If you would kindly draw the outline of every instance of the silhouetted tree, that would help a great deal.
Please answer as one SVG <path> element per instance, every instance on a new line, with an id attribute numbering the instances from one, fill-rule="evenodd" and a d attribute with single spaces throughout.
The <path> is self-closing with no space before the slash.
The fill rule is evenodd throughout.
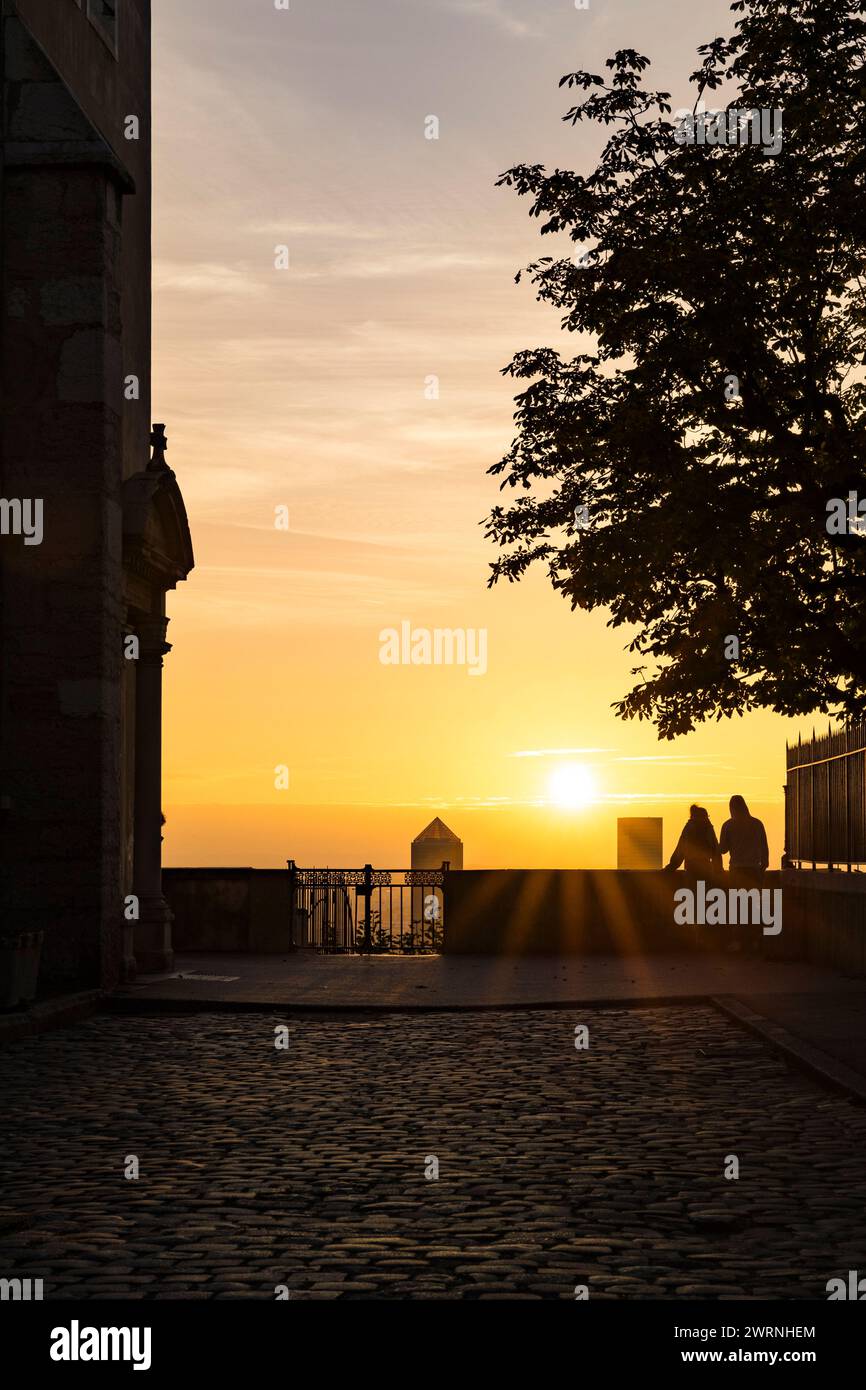
<path id="1" fill-rule="evenodd" d="M 583 254 L 562 258 L 543 257 L 527 267 L 540 299 L 563 311 L 563 328 L 587 336 L 585 350 L 567 359 L 549 348 L 520 352 L 505 372 L 531 382 L 516 398 L 517 436 L 507 456 L 490 471 L 528 492 L 488 516 L 487 533 L 504 548 L 489 581 L 519 579 L 534 560 L 547 561 L 552 584 L 577 608 L 609 607 L 611 626 L 633 625 L 629 650 L 651 661 L 632 668 L 637 684 L 614 708 L 621 717 L 653 718 L 663 738 L 686 732 L 700 721 L 763 705 L 790 716 L 821 709 L 848 716 L 866 714 L 866 535 L 833 533 L 827 506 L 854 491 L 866 503 L 864 464 L 864 245 L 866 241 L 866 31 L 857 0 L 737 0 L 735 34 L 701 46 L 694 110 L 716 98 L 724 110 L 782 110 L 782 144 L 775 155 L 752 143 L 708 143 L 679 143 L 690 133 L 673 115 L 668 93 L 645 90 L 642 76 L 650 61 L 629 49 L 608 60 L 609 77 L 577 71 L 560 82 L 587 94 L 563 119 L 596 122 L 612 129 L 598 165 L 589 177 L 536 165 L 514 167 L 498 181 L 530 197 L 543 234 L 566 233 Z"/>

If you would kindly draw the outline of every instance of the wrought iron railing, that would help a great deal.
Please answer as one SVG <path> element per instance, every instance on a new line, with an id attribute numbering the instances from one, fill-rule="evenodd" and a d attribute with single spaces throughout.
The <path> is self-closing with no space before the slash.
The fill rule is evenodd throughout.
<path id="1" fill-rule="evenodd" d="M 360 869 L 300 868 L 289 859 L 289 942 L 293 948 L 307 948 L 326 953 L 434 953 L 441 950 L 444 938 L 445 882 L 448 866 L 444 863 L 441 869 L 375 869 L 369 864 Z"/>
<path id="2" fill-rule="evenodd" d="M 787 783 L 785 789 L 785 863 L 797 868 L 853 869 L 866 864 L 866 724 L 855 724 L 787 747 Z"/>

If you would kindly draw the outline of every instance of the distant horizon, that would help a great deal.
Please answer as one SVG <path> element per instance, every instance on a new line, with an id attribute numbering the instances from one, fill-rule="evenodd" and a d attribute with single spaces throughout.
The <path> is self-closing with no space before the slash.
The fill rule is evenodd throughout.
<path id="1" fill-rule="evenodd" d="M 396 806 L 248 803 L 222 806 L 209 803 L 177 805 L 167 811 L 164 832 L 164 861 L 166 868 L 283 868 L 291 857 L 302 867 L 358 867 L 368 862 L 383 868 L 409 868 L 411 841 L 437 814 L 464 843 L 464 869 L 559 868 L 611 869 L 616 867 L 616 821 L 619 816 L 662 815 L 664 862 L 670 857 L 688 815 L 688 802 L 648 801 L 633 805 L 564 812 L 552 807 L 492 807 Z M 784 841 L 784 805 L 749 801 L 751 811 L 765 822 L 770 848 L 770 869 L 779 868 Z M 728 815 L 727 804 L 704 799 L 717 832 Z"/>

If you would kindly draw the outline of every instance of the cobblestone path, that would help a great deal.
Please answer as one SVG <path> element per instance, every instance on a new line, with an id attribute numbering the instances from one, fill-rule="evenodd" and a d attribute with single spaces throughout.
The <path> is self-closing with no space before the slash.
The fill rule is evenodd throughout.
<path id="1" fill-rule="evenodd" d="M 288 1285 L 292 1298 L 521 1297 L 574 1299 L 576 1285 L 587 1285 L 590 1298 L 723 1297 L 826 1298 L 826 1280 L 866 1266 L 866 1111 L 813 1083 L 710 1007 L 679 1006 L 638 1010 L 556 1011 L 365 1017 L 295 1016 L 287 1052 L 274 1049 L 275 1018 L 247 1015 L 104 1017 L 0 1049 L 4 1139 L 0 1159 L 0 1277 L 44 1278 L 45 1297 L 274 1298 L 277 1285 Z M 589 1025 L 589 1049 L 575 1050 L 575 1025 Z M 739 1159 L 739 1180 L 723 1177 L 730 1155 Z M 137 1181 L 123 1176 L 130 1155 L 140 1161 Z"/>

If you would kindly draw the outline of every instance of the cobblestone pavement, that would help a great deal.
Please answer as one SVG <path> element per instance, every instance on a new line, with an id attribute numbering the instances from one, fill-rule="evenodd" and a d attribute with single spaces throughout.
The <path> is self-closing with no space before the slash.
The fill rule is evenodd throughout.
<path id="1" fill-rule="evenodd" d="M 274 1049 L 275 1017 L 244 1015 L 100 1017 L 78 1027 L 7 1045 L 0 1053 L 5 1136 L 0 1161 L 0 1277 L 44 1278 L 46 1298 L 274 1298 L 276 1285 L 287 1285 L 293 1298 L 575 1298 L 575 1285 L 586 1284 L 591 1298 L 700 1297 L 826 1298 L 826 1280 L 866 1266 L 866 1111 L 790 1069 L 762 1043 L 707 1006 L 642 1009 L 293 1018 L 288 1051 Z M 588 1024 L 590 1048 L 576 1051 L 574 1029 Z M 123 1176 L 130 1154 L 141 1163 L 138 1181 Z M 739 1180 L 723 1177 L 729 1155 L 739 1158 Z M 436 1157 L 439 1180 L 424 1177 Z"/>

